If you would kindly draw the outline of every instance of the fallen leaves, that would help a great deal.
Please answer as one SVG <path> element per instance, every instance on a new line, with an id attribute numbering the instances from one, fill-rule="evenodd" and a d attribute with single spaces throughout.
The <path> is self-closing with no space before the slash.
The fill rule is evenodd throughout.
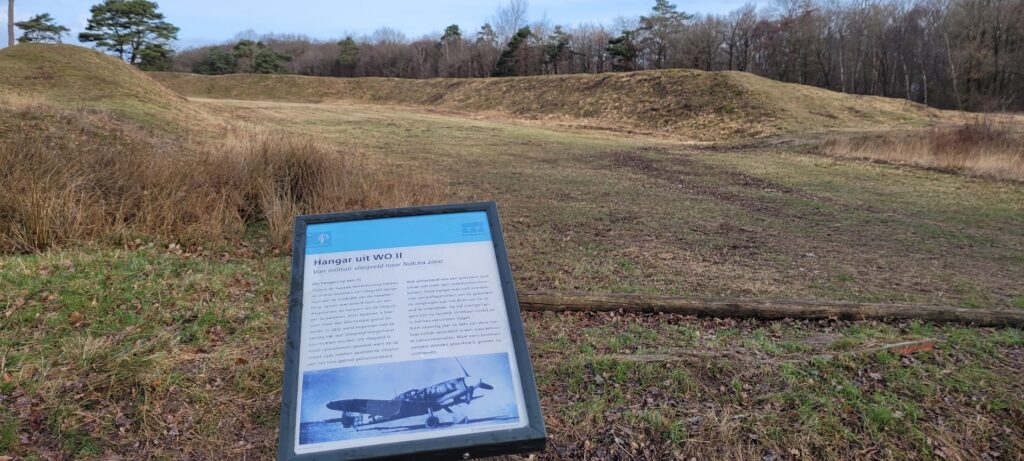
<path id="1" fill-rule="evenodd" d="M 83 314 L 78 311 L 74 311 L 69 314 L 68 319 L 69 323 L 76 328 L 81 326 L 83 322 L 84 318 Z"/>

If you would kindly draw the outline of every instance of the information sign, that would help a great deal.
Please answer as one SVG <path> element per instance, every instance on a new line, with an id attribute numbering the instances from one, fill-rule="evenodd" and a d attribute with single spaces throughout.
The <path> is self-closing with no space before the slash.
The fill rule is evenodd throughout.
<path id="1" fill-rule="evenodd" d="M 296 217 L 278 459 L 284 460 L 463 459 L 540 450 L 545 444 L 545 431 L 508 260 L 494 202 L 302 216 Z"/>

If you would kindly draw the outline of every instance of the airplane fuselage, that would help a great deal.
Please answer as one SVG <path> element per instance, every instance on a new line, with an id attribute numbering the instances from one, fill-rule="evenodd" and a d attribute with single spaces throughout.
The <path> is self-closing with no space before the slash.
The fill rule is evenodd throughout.
<path id="1" fill-rule="evenodd" d="M 334 401 L 327 404 L 327 408 L 343 412 L 341 422 L 345 428 L 358 427 L 382 423 L 417 416 L 429 415 L 425 423 L 426 427 L 435 427 L 439 421 L 432 413 L 443 410 L 452 413 L 450 407 L 464 403 L 468 404 L 474 399 L 473 392 L 477 386 L 466 385 L 465 378 L 457 378 L 419 389 L 414 389 L 401 393 L 389 400 L 353 399 Z"/>

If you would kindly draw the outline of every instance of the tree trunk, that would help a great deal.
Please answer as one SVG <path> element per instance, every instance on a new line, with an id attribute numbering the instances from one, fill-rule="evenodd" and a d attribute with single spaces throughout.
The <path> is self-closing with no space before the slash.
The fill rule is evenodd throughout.
<path id="1" fill-rule="evenodd" d="M 767 320 L 790 318 L 798 319 L 880 320 L 889 319 L 915 319 L 932 322 L 952 322 L 994 327 L 1010 326 L 1015 327 L 1024 327 L 1024 310 L 974 309 L 941 306 L 815 301 L 734 299 L 722 298 L 695 298 L 634 294 L 610 294 L 523 292 L 518 297 L 522 310 L 563 312 L 574 311 L 621 311 L 629 313 L 669 313 L 709 317 L 749 317 Z"/>
<path id="2" fill-rule="evenodd" d="M 928 92 L 928 87 L 927 70 L 922 65 L 922 80 L 923 98 L 923 102 L 926 107 L 929 103 Z"/>
<path id="3" fill-rule="evenodd" d="M 8 22 L 7 26 L 8 42 L 8 47 L 12 47 L 15 43 L 14 8 L 14 0 L 8 0 Z"/>
<path id="4" fill-rule="evenodd" d="M 912 101 L 910 78 L 910 74 L 904 57 L 901 54 L 901 62 L 903 70 L 904 76 L 904 81 L 906 97 L 908 101 Z"/>
<path id="5" fill-rule="evenodd" d="M 957 104 L 957 110 L 963 110 L 963 104 L 960 92 L 958 86 L 958 78 L 957 71 L 952 54 L 948 33 L 944 34 L 947 51 L 947 57 L 950 67 L 953 90 Z"/>
<path id="6" fill-rule="evenodd" d="M 924 39 L 921 43 L 918 48 L 919 49 L 918 53 L 921 65 L 922 88 L 923 94 L 923 102 L 926 107 L 929 103 L 928 92 L 928 83 L 927 68 L 924 48 L 923 44 L 928 42 L 927 30 L 924 35 Z"/>

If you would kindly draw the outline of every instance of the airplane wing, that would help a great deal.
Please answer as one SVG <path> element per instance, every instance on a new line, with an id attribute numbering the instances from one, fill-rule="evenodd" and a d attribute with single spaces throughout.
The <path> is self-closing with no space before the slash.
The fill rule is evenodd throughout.
<path id="1" fill-rule="evenodd" d="M 348 399 L 329 402 L 326 406 L 332 410 L 367 414 L 386 418 L 395 416 L 401 411 L 401 402 L 393 400 L 353 399 Z"/>

